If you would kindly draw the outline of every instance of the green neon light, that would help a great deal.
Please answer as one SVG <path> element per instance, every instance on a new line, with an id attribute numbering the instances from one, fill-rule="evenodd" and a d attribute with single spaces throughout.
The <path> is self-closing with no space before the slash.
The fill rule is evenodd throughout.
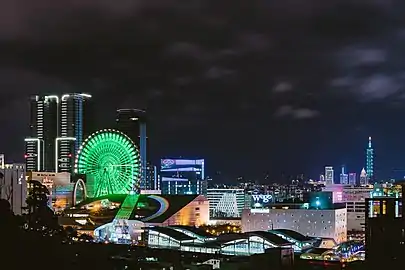
<path id="1" fill-rule="evenodd" d="M 120 208 L 120 209 L 116 215 L 115 219 L 124 219 L 128 220 L 134 209 L 138 201 L 139 197 L 139 195 L 137 194 L 129 194 L 125 199 Z"/>
<path id="2" fill-rule="evenodd" d="M 77 173 L 86 175 L 87 181 L 88 197 L 98 197 L 106 195 L 119 194 L 128 194 L 132 190 L 137 189 L 140 175 L 140 162 L 139 151 L 131 139 L 119 131 L 111 130 L 102 130 L 93 134 L 82 144 L 76 160 L 75 168 Z"/>

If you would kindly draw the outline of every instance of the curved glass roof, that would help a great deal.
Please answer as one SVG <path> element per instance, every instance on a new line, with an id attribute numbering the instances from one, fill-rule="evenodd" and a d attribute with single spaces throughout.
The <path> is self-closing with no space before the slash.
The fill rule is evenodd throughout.
<path id="1" fill-rule="evenodd" d="M 302 242 L 306 241 L 310 241 L 312 239 L 298 232 L 292 230 L 286 229 L 274 229 L 276 230 L 271 230 L 268 232 L 273 232 L 282 234 L 295 240 Z"/>
<path id="2" fill-rule="evenodd" d="M 253 231 L 255 232 L 250 232 L 246 234 L 258 236 L 274 244 L 279 246 L 292 245 L 292 243 L 273 233 L 264 231 Z"/>
<path id="3" fill-rule="evenodd" d="M 149 227 L 146 229 L 151 230 L 152 230 L 156 232 L 164 234 L 178 241 L 181 241 L 194 240 L 194 238 L 170 228 L 166 227 L 161 227 L 158 226 L 154 227 Z"/>
<path id="4" fill-rule="evenodd" d="M 174 226 L 169 226 L 169 228 L 177 229 L 187 231 L 192 234 L 198 236 L 196 237 L 207 238 L 212 238 L 217 237 L 212 234 L 209 233 L 202 229 L 196 227 L 190 226 L 180 225 L 176 225 Z"/>
<path id="5" fill-rule="evenodd" d="M 213 240 L 205 241 L 205 244 L 210 244 L 225 245 L 231 242 L 238 241 L 247 241 L 251 236 L 256 236 L 262 239 L 271 243 L 275 246 L 291 246 L 292 243 L 275 234 L 270 232 L 260 231 L 255 231 L 253 232 L 248 232 L 240 234 L 237 233 L 223 234 L 217 237 L 207 233 L 204 234 L 208 236 Z M 179 226 L 161 227 L 158 226 L 154 227 L 144 227 L 145 230 L 155 231 L 166 235 L 176 240 L 180 241 L 191 240 L 195 240 L 197 237 L 192 237 L 188 234 L 186 232 L 182 232 L 176 229 L 182 229 L 186 231 L 191 232 L 197 236 L 200 231 L 202 231 L 197 228 L 186 226 Z M 192 231 L 193 229 L 196 233 Z"/>

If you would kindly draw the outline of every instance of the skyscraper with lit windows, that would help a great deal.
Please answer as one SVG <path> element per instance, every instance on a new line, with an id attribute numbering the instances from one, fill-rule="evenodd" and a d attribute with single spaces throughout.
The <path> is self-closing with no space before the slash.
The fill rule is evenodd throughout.
<path id="1" fill-rule="evenodd" d="M 147 118 L 146 111 L 139 109 L 117 109 L 116 121 L 117 129 L 119 130 L 131 138 L 134 143 L 139 147 L 141 163 L 141 182 L 140 186 L 141 190 L 145 190 L 150 189 L 153 184 L 149 180 L 153 179 L 153 176 L 149 175 L 148 174 L 150 170 L 148 170 L 147 157 L 148 148 L 147 133 L 146 129 L 147 127 Z"/>
<path id="2" fill-rule="evenodd" d="M 84 140 L 93 130 L 92 125 L 92 111 L 90 103 L 91 95 L 80 93 L 74 93 L 70 94 L 65 94 L 61 97 L 60 104 L 59 136 L 55 141 L 55 172 L 73 172 L 75 156 L 77 155 L 78 151 Z"/>
<path id="3" fill-rule="evenodd" d="M 25 149 L 26 171 L 54 171 L 54 144 L 55 140 L 58 136 L 59 108 L 59 97 L 55 95 L 47 95 L 45 96 L 33 96 L 30 100 L 30 129 L 29 136 L 25 140 Z"/>
<path id="4" fill-rule="evenodd" d="M 27 171 L 66 172 L 72 172 L 73 166 L 74 158 L 84 138 L 87 134 L 91 121 L 89 118 L 88 100 L 92 97 L 88 94 L 76 93 L 66 94 L 60 96 L 56 95 L 32 96 L 30 102 L 30 129 L 29 136 L 25 140 L 25 151 L 26 167 Z"/>
<path id="5" fill-rule="evenodd" d="M 368 183 L 374 179 L 374 150 L 372 146 L 372 141 L 371 137 L 369 137 L 368 144 L 368 146 L 366 150 L 366 167 L 367 181 Z"/>
<path id="6" fill-rule="evenodd" d="M 349 173 L 348 180 L 349 183 L 347 184 L 354 186 L 358 185 L 357 184 L 357 174 L 355 173 Z"/>
<path id="7" fill-rule="evenodd" d="M 205 177 L 205 164 L 204 159 L 162 159 L 161 162 L 160 174 L 161 178 L 161 190 L 162 194 L 185 195 L 195 194 L 206 195 L 207 191 L 207 180 Z"/>
<path id="8" fill-rule="evenodd" d="M 368 183 L 368 177 L 365 169 L 363 168 L 360 174 L 360 180 L 359 178 L 360 182 L 359 180 L 360 185 L 368 185 L 369 181 Z"/>
<path id="9" fill-rule="evenodd" d="M 345 166 L 342 166 L 341 170 L 340 179 L 340 184 L 345 185 L 347 185 L 349 181 L 348 180 L 348 175 L 345 171 Z"/>
<path id="10" fill-rule="evenodd" d="M 334 171 L 332 166 L 326 166 L 325 169 L 325 185 L 333 185 L 334 183 Z"/>

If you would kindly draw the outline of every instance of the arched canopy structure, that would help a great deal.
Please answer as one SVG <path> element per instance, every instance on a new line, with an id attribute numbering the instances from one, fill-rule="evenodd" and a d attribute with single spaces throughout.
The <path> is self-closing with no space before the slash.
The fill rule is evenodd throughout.
<path id="1" fill-rule="evenodd" d="M 81 189 L 83 193 L 82 194 L 82 199 L 83 201 L 86 200 L 87 196 L 87 191 L 86 186 L 83 180 L 81 179 L 77 179 L 79 180 L 75 183 L 73 193 L 73 205 L 75 205 L 80 202 L 77 201 L 77 191 Z"/>
<path id="2" fill-rule="evenodd" d="M 167 248 L 188 251 L 206 253 L 220 253 L 226 255 L 249 255 L 261 253 L 264 253 L 266 249 L 282 247 L 291 248 L 293 244 L 272 233 L 260 231 L 241 234 L 227 234 L 219 236 L 220 237 L 205 238 L 200 234 L 195 231 L 184 226 L 172 226 L 170 227 L 148 227 L 144 228 L 148 233 L 148 246 L 154 248 Z"/>
<path id="3" fill-rule="evenodd" d="M 316 244 L 316 239 L 311 238 L 304 235 L 298 232 L 292 230 L 286 229 L 277 229 L 268 231 L 294 244 L 293 247 L 295 252 L 301 252 L 306 249 L 314 247 L 315 242 Z"/>

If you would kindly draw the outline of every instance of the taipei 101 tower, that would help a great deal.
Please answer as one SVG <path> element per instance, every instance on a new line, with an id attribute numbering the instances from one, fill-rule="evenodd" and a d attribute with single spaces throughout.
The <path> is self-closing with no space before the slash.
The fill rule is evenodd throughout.
<path id="1" fill-rule="evenodd" d="M 368 146 L 366 150 L 366 171 L 368 183 L 369 183 L 374 180 L 374 150 L 372 147 L 372 141 L 371 137 L 369 137 Z"/>

